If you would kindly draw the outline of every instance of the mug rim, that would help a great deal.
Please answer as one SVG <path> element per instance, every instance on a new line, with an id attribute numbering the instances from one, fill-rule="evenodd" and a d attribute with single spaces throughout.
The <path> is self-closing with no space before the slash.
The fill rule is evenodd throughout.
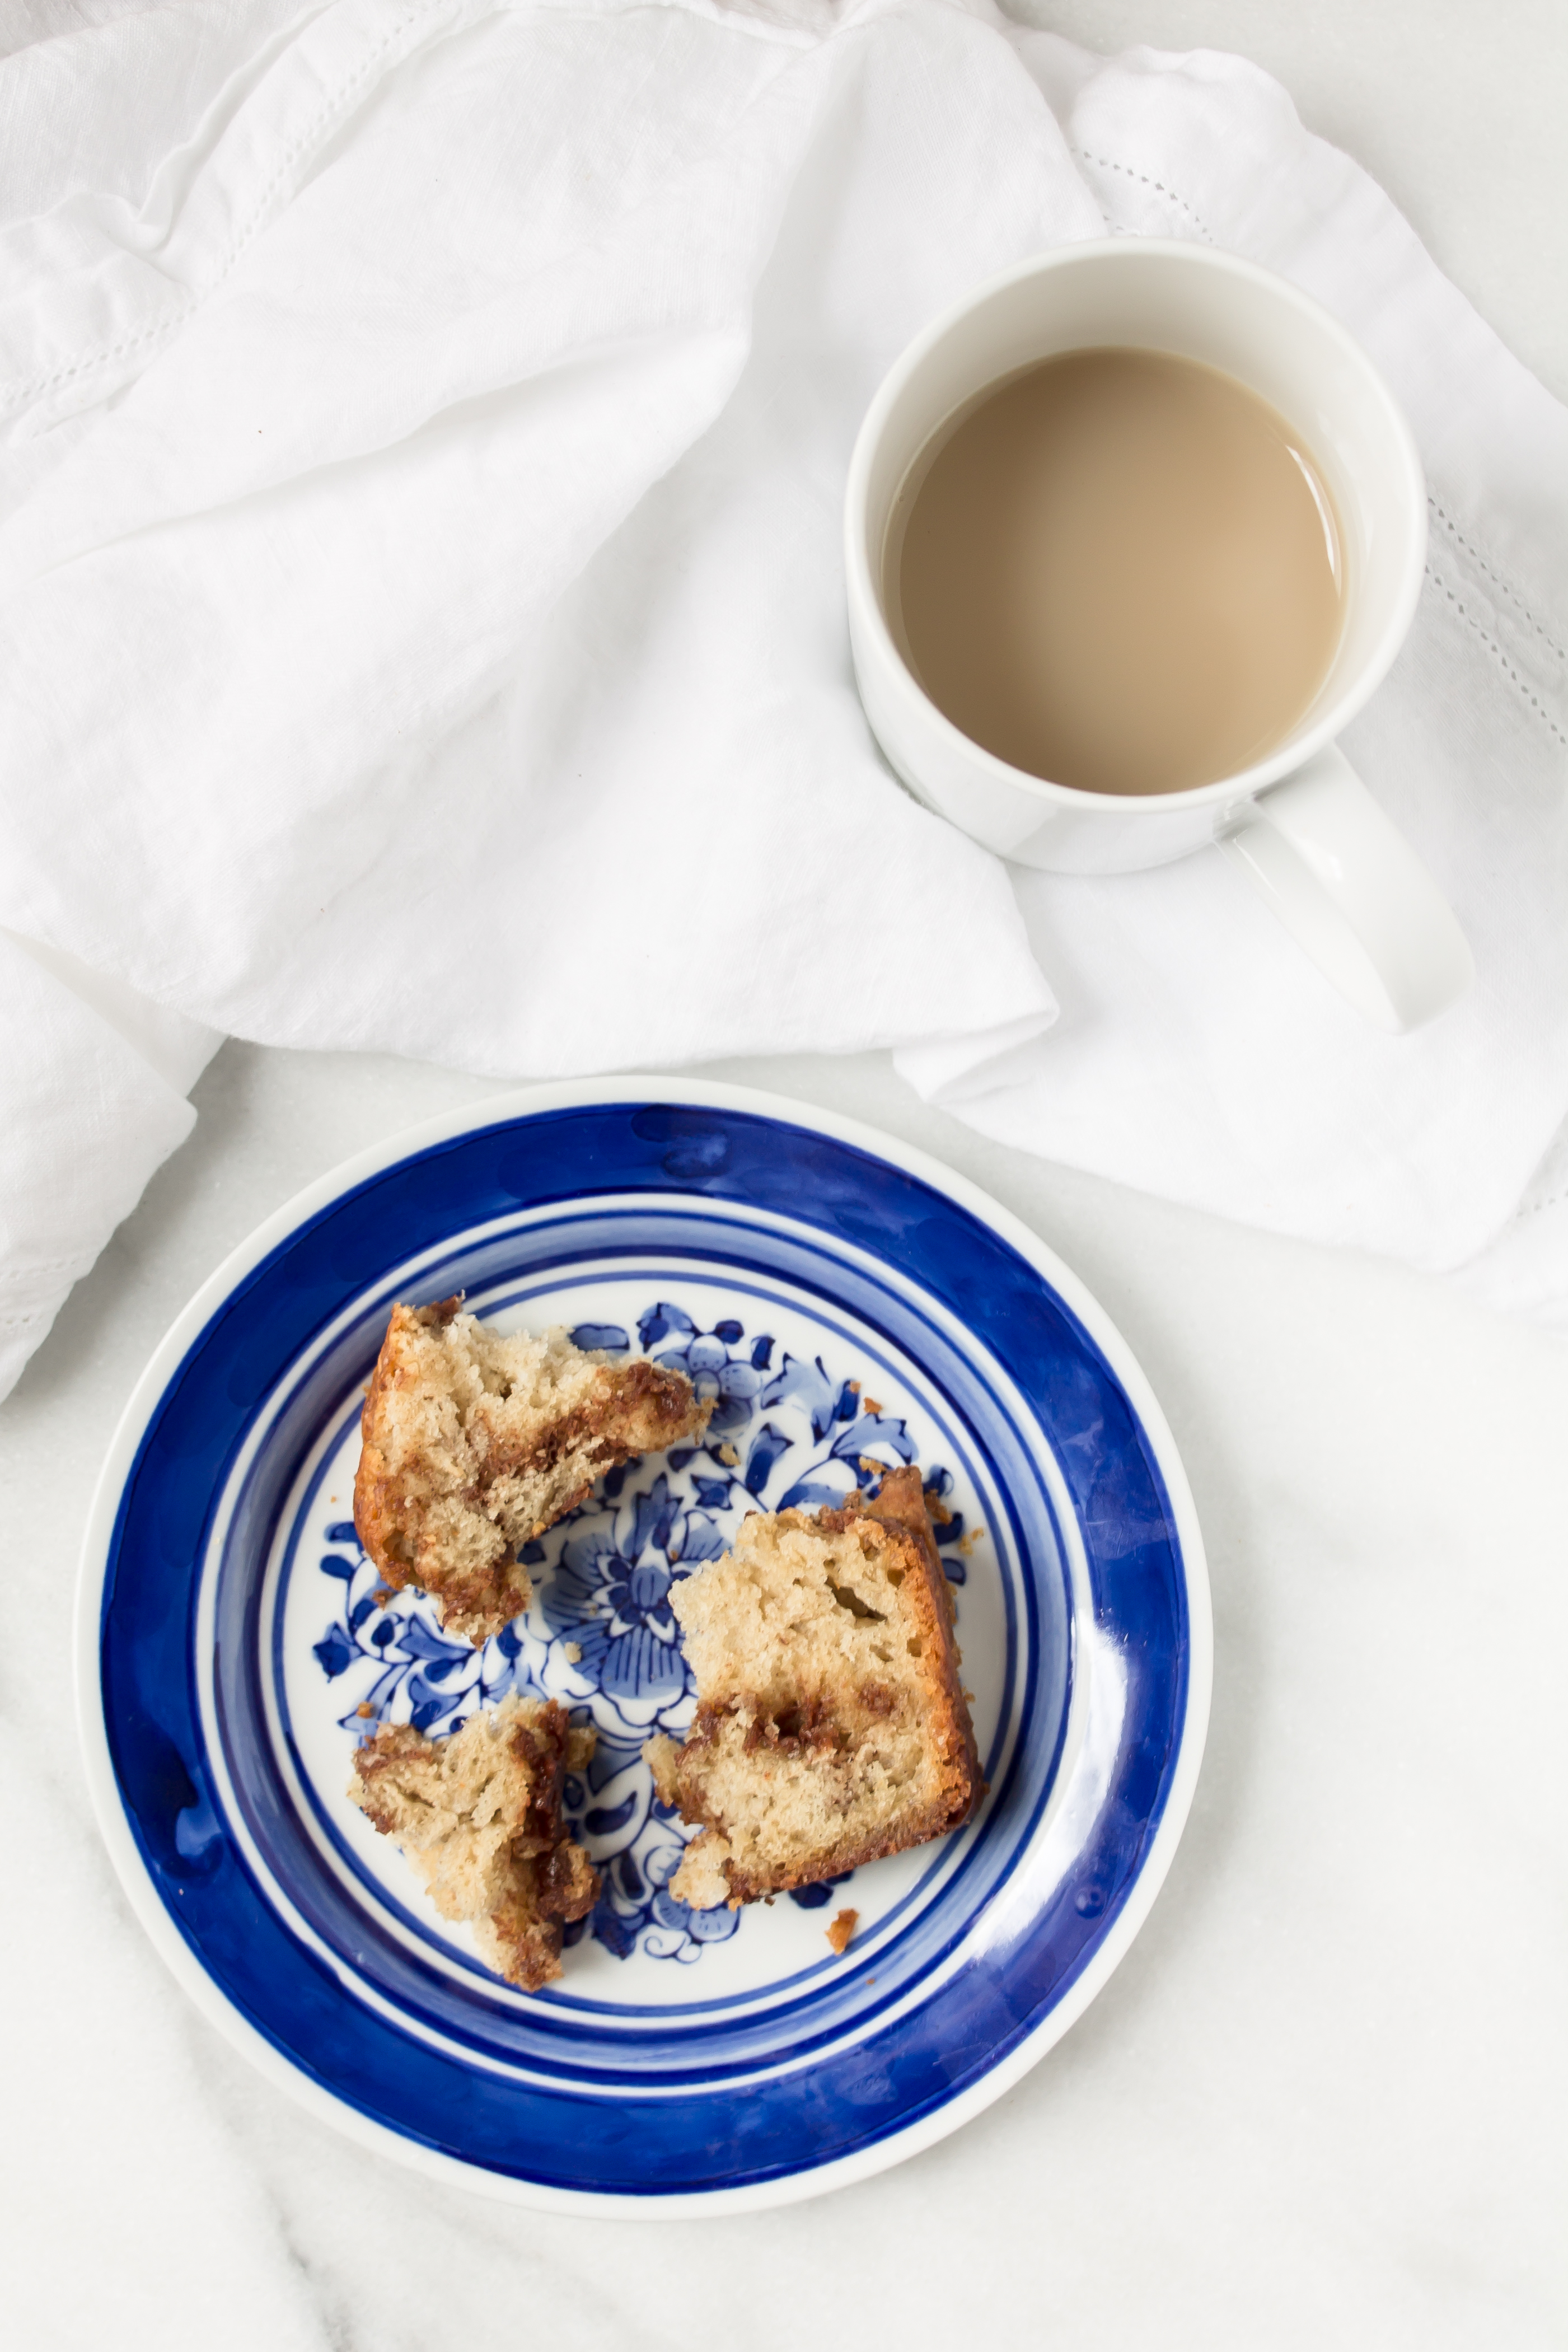
<path id="1" fill-rule="evenodd" d="M 1427 547 L 1427 489 L 1424 471 L 1408 421 L 1378 368 L 1360 342 L 1334 314 L 1281 274 L 1230 252 L 1175 239 L 1127 236 L 1089 239 L 1046 249 L 994 274 L 948 305 L 909 341 L 883 376 L 863 417 L 852 456 L 845 493 L 845 565 L 850 601 L 904 688 L 950 750 L 967 757 L 988 781 L 1011 786 L 1047 803 L 1127 816 L 1239 802 L 1297 772 L 1325 749 L 1361 710 L 1387 674 L 1410 627 L 1420 594 Z M 1062 784 L 1013 765 L 980 744 L 946 716 L 917 679 L 894 637 L 869 559 L 866 525 L 870 473 L 892 406 L 928 355 L 999 292 L 1024 280 L 1076 267 L 1118 266 L 1149 257 L 1229 275 L 1289 302 L 1362 372 L 1381 405 L 1403 464 L 1407 527 L 1402 579 L 1381 633 L 1348 687 L 1310 729 L 1257 762 L 1204 784 L 1164 792 L 1124 795 Z M 1151 342 L 1124 348 L 1155 350 Z"/>

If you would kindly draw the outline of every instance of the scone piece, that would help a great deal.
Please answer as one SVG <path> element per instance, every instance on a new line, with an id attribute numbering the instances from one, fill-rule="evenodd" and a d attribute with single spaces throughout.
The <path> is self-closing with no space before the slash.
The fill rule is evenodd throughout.
<path id="1" fill-rule="evenodd" d="M 738 1905 L 841 1874 L 963 1824 L 984 1791 L 952 1631 L 953 1604 L 934 1541 L 917 1469 L 887 1473 L 874 1502 L 854 1497 L 844 1508 L 747 1517 L 729 1554 L 675 1584 L 670 1595 L 696 1683 L 698 1710 L 684 1747 L 658 1736 L 644 1746 L 661 1799 L 701 1828 L 671 1881 L 671 1892 L 695 1908 Z"/>
<path id="2" fill-rule="evenodd" d="M 496 1972 L 531 1992 L 559 1976 L 563 1923 L 583 1917 L 599 1896 L 600 1878 L 587 1853 L 566 1835 L 559 1819 L 563 1775 L 589 1760 L 595 1734 L 573 1731 L 559 1703 L 512 1696 L 493 1711 L 475 1713 L 455 1735 L 432 1740 L 408 1726 L 384 1726 L 357 1750 L 348 1794 L 380 1831 L 398 1843 L 444 1919 L 472 1922 L 480 1955 Z"/>
<path id="3" fill-rule="evenodd" d="M 577 1349 L 563 1330 L 502 1335 L 464 1311 L 456 1297 L 433 1307 L 394 1307 L 363 1409 L 352 1514 L 361 1544 L 388 1586 L 420 1586 L 434 1599 L 445 1629 L 476 1643 L 500 1631 L 531 1598 L 531 1579 L 514 1553 L 588 1496 L 599 1476 L 622 1462 L 702 1435 L 711 1411 L 684 1375 L 643 1360 L 620 1365 Z"/>

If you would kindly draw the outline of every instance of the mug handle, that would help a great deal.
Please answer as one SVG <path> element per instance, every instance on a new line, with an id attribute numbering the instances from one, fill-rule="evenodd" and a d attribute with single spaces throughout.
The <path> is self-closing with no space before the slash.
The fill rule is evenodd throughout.
<path id="1" fill-rule="evenodd" d="M 1235 812 L 1219 845 L 1245 872 L 1299 944 L 1345 998 L 1375 1024 L 1396 1034 L 1421 1025 L 1457 1003 L 1475 979 L 1470 946 L 1435 881 L 1335 746 L 1330 745 L 1300 770 Z"/>

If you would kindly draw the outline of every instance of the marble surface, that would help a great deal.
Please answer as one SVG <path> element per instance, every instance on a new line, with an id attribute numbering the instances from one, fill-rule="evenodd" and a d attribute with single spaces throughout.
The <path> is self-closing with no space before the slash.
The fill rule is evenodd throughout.
<path id="1" fill-rule="evenodd" d="M 193 1287 L 266 1213 L 350 1150 L 486 1089 L 460 1076 L 389 1060 L 299 1055 L 229 1045 L 198 1086 L 199 1129 L 78 1291 L 0 1417 L 0 1472 L 12 1592 L 0 1670 L 7 1932 L 0 1942 L 5 2043 L 0 2207 L 10 2340 L 24 2347 L 396 2352 L 507 2334 L 582 2347 L 787 2347 L 815 2336 L 921 2348 L 990 2336 L 1067 2347 L 1550 2347 L 1568 2339 L 1568 2093 L 1560 1695 L 1568 1603 L 1563 1501 L 1568 1346 L 1399 1269 L 1253 1235 L 995 1148 L 907 1095 L 882 1056 L 722 1064 L 716 1071 L 864 1117 L 942 1156 L 1027 1218 L 1095 1289 L 1145 1364 L 1186 1457 L 1209 1549 L 1217 1624 L 1215 1704 L 1204 1778 L 1173 1874 L 1128 1961 L 1069 2038 L 993 2110 L 930 2153 L 862 2188 L 775 2215 L 688 2225 L 549 2222 L 375 2167 L 258 2080 L 191 2011 L 131 1921 L 91 1825 L 76 1748 L 68 1655 L 76 1553 L 99 1459 L 145 1356 Z M 1307 119 L 1378 170 L 1468 292 L 1560 394 L 1568 393 L 1561 134 L 1568 76 L 1561 0 L 1513 0 L 1479 13 L 1445 0 L 1322 0 L 1312 12 L 1256 0 L 1034 0 L 1030 15 L 1082 39 L 1228 46 L 1258 57 L 1296 90 Z"/>

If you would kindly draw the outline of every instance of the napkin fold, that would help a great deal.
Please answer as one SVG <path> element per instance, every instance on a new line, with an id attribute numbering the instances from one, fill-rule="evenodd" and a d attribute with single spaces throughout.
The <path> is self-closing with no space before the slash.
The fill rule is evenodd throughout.
<path id="1" fill-rule="evenodd" d="M 192 1116 L 182 1096 L 214 1036 L 396 1051 L 511 1078 L 776 1051 L 894 1045 L 910 1082 L 993 1134 L 1240 1217 L 1451 1266 L 1505 1229 L 1568 1106 L 1568 950 L 1552 916 L 1563 904 L 1563 416 L 1449 289 L 1375 185 L 1301 127 L 1279 87 L 1237 59 L 1137 53 L 1109 62 L 950 0 L 734 6 L 595 0 L 190 0 L 33 46 L 0 62 L 0 925 L 2 1275 L 16 1299 L 0 1389 Z M 1433 576 L 1411 647 L 1346 746 L 1455 899 L 1482 971 L 1473 1000 L 1414 1040 L 1361 1031 L 1218 856 L 1105 885 L 1015 874 L 908 799 L 870 740 L 848 667 L 839 556 L 841 488 L 857 425 L 885 366 L 943 304 L 1024 254 L 1113 230 L 1231 244 L 1305 283 L 1360 331 L 1410 409 L 1434 484 Z M 1568 1291 L 1563 1237 L 1501 1286 L 1521 1304 Z"/>
<path id="2" fill-rule="evenodd" d="M 0 933 L 0 1099 L 7 1114 L 0 1121 L 0 1397 L 8 1392 L 74 1282 L 90 1267 L 112 1228 L 134 1207 L 151 1173 L 189 1135 L 196 1117 L 185 1097 L 221 1038 L 50 950 Z"/>

